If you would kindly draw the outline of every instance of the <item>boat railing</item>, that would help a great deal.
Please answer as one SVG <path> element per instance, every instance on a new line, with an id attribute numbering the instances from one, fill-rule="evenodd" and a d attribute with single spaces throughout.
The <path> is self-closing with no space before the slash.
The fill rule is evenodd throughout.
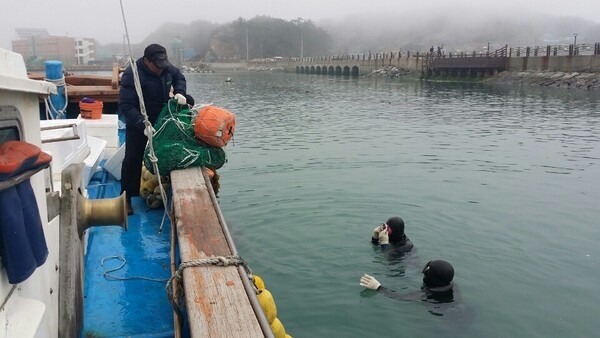
<path id="1" fill-rule="evenodd" d="M 44 169 L 48 168 L 50 164 L 48 164 L 28 170 L 22 172 L 5 180 L 0 181 L 0 192 L 15 186 L 24 181 L 30 178 L 37 173 Z"/>
<path id="2" fill-rule="evenodd" d="M 72 129 L 73 135 L 50 138 L 42 138 L 41 143 L 50 143 L 63 141 L 70 140 L 76 140 L 81 138 L 78 134 L 77 124 L 73 123 L 68 123 L 70 124 L 58 125 L 44 126 L 39 129 L 42 131 L 52 130 L 65 129 Z"/>

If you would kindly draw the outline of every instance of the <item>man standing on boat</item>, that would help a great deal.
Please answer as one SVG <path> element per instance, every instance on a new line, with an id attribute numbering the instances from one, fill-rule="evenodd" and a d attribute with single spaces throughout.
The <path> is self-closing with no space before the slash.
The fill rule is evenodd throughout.
<path id="1" fill-rule="evenodd" d="M 135 87 L 134 74 L 131 66 L 126 69 L 122 76 L 119 94 L 119 111 L 125 117 L 126 127 L 125 154 L 121 170 L 121 193 L 126 192 L 128 215 L 134 214 L 130 199 L 134 196 L 139 196 L 141 173 L 141 168 L 144 152 L 147 142 L 147 136 L 154 131 L 153 125 L 157 119 L 164 105 L 171 99 L 171 94 L 177 100 L 180 105 L 186 104 L 186 80 L 181 71 L 169 62 L 165 48 L 158 44 L 151 44 L 145 48 L 143 57 L 139 58 L 135 63 L 142 91 L 147 118 L 150 124 L 146 125 L 140 106 L 140 101 Z"/>

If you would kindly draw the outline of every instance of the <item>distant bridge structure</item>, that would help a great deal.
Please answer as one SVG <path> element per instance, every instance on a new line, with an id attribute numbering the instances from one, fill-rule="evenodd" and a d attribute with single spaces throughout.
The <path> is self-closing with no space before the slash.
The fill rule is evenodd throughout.
<path id="1" fill-rule="evenodd" d="M 282 68 L 287 72 L 306 74 L 355 77 L 367 75 L 386 67 L 393 67 L 418 73 L 424 78 L 436 76 L 481 77 L 491 76 L 504 70 L 511 71 L 600 72 L 600 43 L 595 43 L 587 55 L 580 55 L 579 46 L 568 45 L 568 55 L 559 55 L 560 50 L 567 47 L 557 46 L 510 48 L 506 45 L 496 51 L 464 53 L 441 53 L 441 51 L 419 52 L 414 53 L 401 51 L 386 53 L 344 55 L 319 57 L 288 58 L 277 62 L 277 67 Z"/>
<path id="2" fill-rule="evenodd" d="M 469 54 L 459 53 L 461 54 L 454 54 L 450 53 L 446 55 L 432 51 L 426 54 L 423 59 L 422 72 L 423 77 L 427 78 L 433 76 L 445 76 L 476 77 L 482 77 L 488 74 L 492 75 L 502 71 L 507 70 L 509 57 L 508 52 L 508 45 L 505 46 L 495 51 L 491 52 L 477 54 L 476 52 Z"/>
<path id="3" fill-rule="evenodd" d="M 319 57 L 291 58 L 278 64 L 288 72 L 293 72 L 301 74 L 308 74 L 355 77 L 367 75 L 385 67 L 395 67 L 416 72 L 425 77 L 444 75 L 475 76 L 483 76 L 488 73 L 492 74 L 507 69 L 507 46 L 498 50 L 491 53 L 466 55 L 446 54 L 431 52 L 427 53 L 393 52 L 387 53 L 365 54 Z"/>
<path id="4" fill-rule="evenodd" d="M 334 56 L 318 57 L 290 58 L 279 63 L 279 66 L 284 68 L 288 72 L 293 72 L 301 74 L 307 74 L 354 77 L 363 76 L 371 73 L 386 66 L 395 66 L 399 68 L 419 70 L 422 63 L 422 59 L 418 52 L 414 56 L 409 52 L 402 52 L 398 52 L 367 54 L 358 54 Z"/>

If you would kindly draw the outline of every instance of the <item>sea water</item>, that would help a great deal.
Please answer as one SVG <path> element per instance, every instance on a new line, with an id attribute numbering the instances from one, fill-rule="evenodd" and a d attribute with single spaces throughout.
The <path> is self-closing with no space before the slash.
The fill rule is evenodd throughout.
<path id="1" fill-rule="evenodd" d="M 583 90 L 500 87 L 470 84 L 337 77 L 263 72 L 243 73 L 186 74 L 189 92 L 200 103 L 212 103 L 234 112 L 238 121 L 234 138 L 226 147 L 228 161 L 220 170 L 219 204 L 238 250 L 254 273 L 262 277 L 275 299 L 279 319 L 292 337 L 596 337 L 600 308 L 600 95 Z M 382 284 L 403 294 L 421 288 L 421 267 L 434 258 L 452 262 L 466 311 L 458 317 L 434 316 L 423 303 L 394 300 L 358 286 L 364 272 L 375 276 Z M 373 228 L 392 216 L 400 216 L 406 221 L 406 233 L 417 249 L 404 259 L 391 259 L 369 243 Z"/>

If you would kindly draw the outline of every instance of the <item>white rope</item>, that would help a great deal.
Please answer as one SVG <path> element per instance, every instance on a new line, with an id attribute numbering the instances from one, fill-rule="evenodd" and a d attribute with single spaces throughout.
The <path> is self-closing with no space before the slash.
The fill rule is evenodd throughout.
<path id="1" fill-rule="evenodd" d="M 135 276 L 121 277 L 112 275 L 111 272 L 117 271 L 124 267 L 126 263 L 126 259 L 122 256 L 106 256 L 101 261 L 101 266 L 104 267 L 104 262 L 107 260 L 116 259 L 121 261 L 121 265 L 115 268 L 111 269 L 105 270 L 103 274 L 105 278 L 110 281 L 121 281 L 138 279 L 156 282 L 164 282 L 170 280 L 167 278 L 153 278 L 141 276 Z"/>
<path id="2" fill-rule="evenodd" d="M 135 88 L 139 99 L 140 111 L 144 120 L 144 128 L 152 127 L 147 115 L 140 81 L 137 66 L 137 64 L 133 58 L 127 25 L 122 0 L 120 0 L 120 4 L 129 53 L 128 57 L 128 61 L 131 67 L 133 74 Z M 150 135 L 147 135 L 149 148 L 149 157 L 155 173 L 159 179 L 159 185 L 164 206 L 164 213 L 159 229 L 159 233 L 161 233 L 164 225 L 165 216 L 167 216 L 172 224 L 172 219 L 170 214 L 167 210 L 167 195 L 160 179 L 161 175 L 158 166 L 158 159 L 155 155 L 153 144 L 153 136 L 151 132 Z"/>
<path id="3" fill-rule="evenodd" d="M 175 301 L 181 298 L 183 287 L 183 270 L 190 267 L 211 266 L 220 266 L 224 267 L 231 266 L 243 266 L 244 269 L 250 280 L 253 281 L 253 277 L 252 272 L 245 261 L 239 255 L 231 255 L 227 256 L 211 256 L 207 258 L 185 261 L 180 264 L 176 272 L 168 281 L 166 285 L 167 294 L 172 306 L 176 312 L 181 313 L 181 311 Z M 173 283 L 176 283 L 178 292 L 174 295 L 173 291 Z M 256 287 L 254 292 L 257 292 Z"/>
<path id="4" fill-rule="evenodd" d="M 63 86 L 64 88 L 63 94 L 65 103 L 62 109 L 56 109 L 52 103 L 52 101 L 47 97 L 44 98 L 46 109 L 46 119 L 50 120 L 53 119 L 62 119 L 66 114 L 66 109 L 68 105 L 68 100 L 67 89 L 64 75 L 59 79 L 52 79 L 44 78 L 45 81 L 55 84 L 58 87 Z M 55 117 L 52 115 L 52 111 L 55 111 L 57 115 Z"/>

